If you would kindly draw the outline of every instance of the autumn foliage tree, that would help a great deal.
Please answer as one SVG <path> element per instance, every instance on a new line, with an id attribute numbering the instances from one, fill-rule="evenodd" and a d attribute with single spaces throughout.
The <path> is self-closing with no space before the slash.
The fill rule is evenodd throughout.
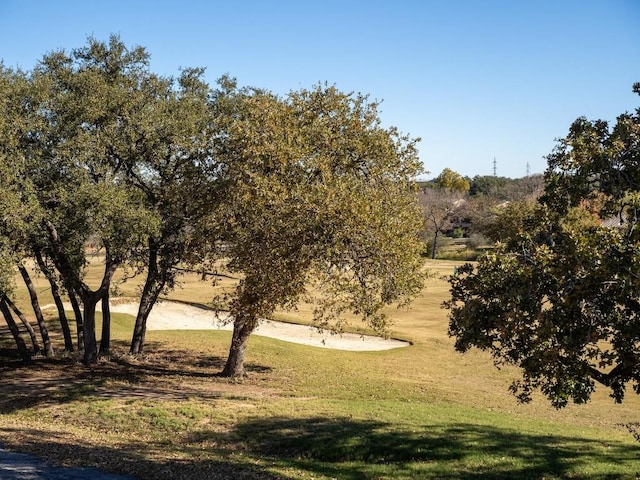
<path id="1" fill-rule="evenodd" d="M 640 395 L 640 238 L 639 220 L 640 202 L 640 110 L 619 116 L 612 129 L 606 122 L 578 118 L 548 158 L 548 168 L 545 174 L 546 190 L 538 206 L 516 215 L 509 211 L 502 241 L 475 265 L 467 264 L 451 279 L 450 322 L 449 333 L 456 338 L 455 348 L 462 352 L 474 347 L 489 351 L 497 364 L 506 363 L 519 366 L 524 376 L 512 384 L 512 391 L 523 401 L 529 401 L 534 389 L 540 389 L 556 407 L 588 401 L 597 383 L 608 387 L 615 401 L 622 402 L 628 386 Z M 640 83 L 633 90 L 640 95 Z"/>
<path id="2" fill-rule="evenodd" d="M 225 208 L 224 231 L 230 246 L 228 269 L 243 277 L 230 299 L 230 313 L 234 321 L 233 338 L 223 376 L 238 376 L 244 374 L 244 358 L 248 337 L 262 319 L 271 316 L 277 307 L 293 307 L 300 299 L 314 296 L 316 303 L 316 324 L 324 328 L 340 330 L 344 312 L 353 311 L 377 331 L 384 332 L 389 323 L 382 307 L 393 302 L 405 302 L 422 287 L 419 234 L 420 216 L 411 182 L 420 167 L 413 142 L 392 129 L 381 128 L 375 105 L 362 96 L 342 93 L 334 87 L 320 85 L 313 89 L 293 92 L 283 99 L 264 91 L 238 92 L 236 109 L 227 128 L 225 152 L 231 188 Z"/>

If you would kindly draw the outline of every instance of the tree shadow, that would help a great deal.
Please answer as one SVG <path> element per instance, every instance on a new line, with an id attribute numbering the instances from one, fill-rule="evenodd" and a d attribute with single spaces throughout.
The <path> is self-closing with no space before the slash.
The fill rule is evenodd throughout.
<path id="1" fill-rule="evenodd" d="M 20 452 L 31 454 L 51 465 L 59 465 L 79 467 L 94 467 L 107 472 L 129 476 L 141 480 L 151 480 L 181 478 L 206 479 L 271 480 L 282 480 L 288 478 L 267 472 L 259 466 L 247 464 L 242 458 L 235 459 L 229 452 L 223 452 L 215 458 L 225 458 L 225 460 L 203 459 L 196 457 L 192 459 L 179 458 L 174 455 L 164 458 L 150 460 L 150 453 L 159 446 L 146 442 L 121 444 L 117 448 L 98 445 L 71 443 L 64 436 L 41 430 L 17 430 L 26 440 L 19 446 Z M 0 464 L 0 478 L 13 471 L 11 464 L 4 462 Z M 0 429 L 0 433 L 13 433 L 8 429 Z M 62 475 L 55 478 L 68 478 Z M 91 476 L 78 478 L 95 478 Z"/>
<path id="2" fill-rule="evenodd" d="M 225 362 L 224 358 L 197 352 L 166 349 L 161 345 L 149 345 L 148 354 L 136 357 L 127 354 L 129 345 L 125 342 L 112 342 L 112 354 L 90 367 L 82 365 L 79 353 L 64 355 L 53 358 L 35 357 L 33 363 L 26 366 L 12 357 L 0 357 L 0 375 L 4 378 L 0 385 L 0 414 L 47 404 L 62 404 L 92 397 L 109 398 L 160 398 L 177 401 L 194 397 L 205 399 L 221 398 L 225 384 L 217 377 Z M 269 367 L 249 364 L 246 370 L 264 373 L 270 371 Z"/>
<path id="3" fill-rule="evenodd" d="M 301 419 L 280 418 L 254 419 L 237 426 L 234 434 L 253 454 L 285 460 L 301 469 L 341 479 L 362 479 L 377 478 L 383 469 L 385 478 L 442 478 L 464 480 L 484 478 L 498 479 L 583 478 L 591 479 L 639 478 L 640 466 L 640 445 L 634 447 L 624 443 L 600 442 L 593 440 L 552 435 L 536 435 L 492 426 L 465 424 L 428 425 L 413 428 L 375 421 L 360 421 L 314 417 Z M 581 477 L 575 470 L 593 463 L 618 465 L 617 473 L 627 469 L 627 473 L 595 474 Z"/>

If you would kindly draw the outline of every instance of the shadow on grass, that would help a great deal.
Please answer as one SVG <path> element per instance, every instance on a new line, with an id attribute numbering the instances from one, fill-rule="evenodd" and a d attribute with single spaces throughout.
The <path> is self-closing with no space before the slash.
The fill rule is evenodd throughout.
<path id="1" fill-rule="evenodd" d="M 628 444 L 609 443 L 551 435 L 528 434 L 501 428 L 468 424 L 427 425 L 410 430 L 381 422 L 318 418 L 296 419 L 275 418 L 254 420 L 240 424 L 232 434 L 211 432 L 186 436 L 181 442 L 167 444 L 151 441 L 122 443 L 115 447 L 72 442 L 64 435 L 36 429 L 0 428 L 0 437 L 19 438 L 19 451 L 36 455 L 55 464 L 96 467 L 109 472 L 130 475 L 140 480 L 199 479 L 253 479 L 276 480 L 319 477 L 346 480 L 401 479 L 503 480 L 512 479 L 570 479 L 603 480 L 636 478 L 635 469 L 639 467 L 639 448 L 630 448 Z M 273 473 L 275 467 L 285 473 Z"/>
<path id="2" fill-rule="evenodd" d="M 213 458 L 201 459 L 181 459 L 169 451 L 163 458 L 157 455 L 157 445 L 146 443 L 132 443 L 121 445 L 117 448 L 84 444 L 71 443 L 63 436 L 58 436 L 49 431 L 0 429 L 0 435 L 19 433 L 23 440 L 15 450 L 33 455 L 49 464 L 79 467 L 95 467 L 107 472 L 131 476 L 140 480 L 192 479 L 223 480 L 231 479 L 246 480 L 282 480 L 288 478 L 266 472 L 263 468 L 243 462 L 242 456 L 235 458 L 227 452 L 221 452 Z M 4 474 L 12 472 L 10 464 L 0 464 L 0 478 L 5 478 Z"/>
<path id="3" fill-rule="evenodd" d="M 0 375 L 4 379 L 0 384 L 0 414 L 47 404 L 62 404 L 92 397 L 107 398 L 158 398 L 177 401 L 194 397 L 209 399 L 218 398 L 222 395 L 220 389 L 225 385 L 212 383 L 224 366 L 225 358 L 187 350 L 183 351 L 166 349 L 163 345 L 149 344 L 145 355 L 137 357 L 128 355 L 128 343 L 112 342 L 112 355 L 89 368 L 81 364 L 81 354 L 77 353 L 50 358 L 36 357 L 31 365 L 24 365 L 12 356 L 0 357 Z M 249 372 L 269 372 L 271 368 L 260 365 L 250 364 L 246 366 Z M 193 380 L 185 384 L 185 379 Z M 227 393 L 226 398 L 234 398 Z"/>
<path id="4" fill-rule="evenodd" d="M 588 479 L 640 478 L 640 448 L 624 444 L 552 435 L 536 435 L 492 426 L 467 424 L 428 425 L 413 428 L 375 421 L 356 421 L 345 419 L 309 418 L 303 419 L 271 418 L 253 420 L 239 425 L 233 434 L 253 453 L 308 471 L 341 479 L 406 478 L 441 478 L 465 480 L 484 478 L 499 479 L 583 478 Z"/>

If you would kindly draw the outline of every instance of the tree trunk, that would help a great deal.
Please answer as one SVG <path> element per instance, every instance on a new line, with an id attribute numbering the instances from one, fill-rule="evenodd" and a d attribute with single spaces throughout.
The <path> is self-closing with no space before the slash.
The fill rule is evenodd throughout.
<path id="1" fill-rule="evenodd" d="M 31 363 L 31 357 L 24 341 L 21 336 L 17 325 L 14 320 L 10 310 L 6 301 L 6 296 L 3 294 L 0 298 L 0 309 L 14 338 L 19 353 L 24 363 L 27 364 Z"/>
<path id="2" fill-rule="evenodd" d="M 63 244 L 53 223 L 45 219 L 44 224 L 49 234 L 52 248 L 52 259 L 63 280 L 63 283 L 68 293 L 76 318 L 78 341 L 78 349 L 84 349 L 84 328 L 82 315 L 78 303 L 78 295 L 82 296 L 84 291 L 89 289 L 83 284 L 79 273 L 72 265 L 64 250 Z"/>
<path id="3" fill-rule="evenodd" d="M 56 305 L 59 320 L 63 335 L 65 347 L 64 350 L 69 352 L 73 352 L 74 348 L 69 325 L 66 315 L 63 302 L 60 295 L 60 288 L 57 280 L 53 272 L 46 264 L 40 252 L 36 251 L 35 253 L 35 257 L 39 267 L 49 282 L 53 299 Z"/>
<path id="4" fill-rule="evenodd" d="M 83 327 L 85 347 L 84 349 L 83 364 L 88 365 L 97 363 L 98 357 L 98 350 L 96 334 L 96 324 L 95 320 L 97 303 L 106 297 L 108 302 L 110 284 L 118 264 L 111 259 L 107 250 L 105 265 L 105 272 L 102 279 L 100 287 L 96 290 L 92 291 L 85 285 L 83 285 L 81 293 L 84 310 L 84 329 Z M 109 312 L 107 308 L 107 312 L 103 312 L 103 322 L 110 323 Z"/>
<path id="5" fill-rule="evenodd" d="M 74 352 L 74 347 L 70 329 L 63 302 L 59 292 L 59 286 L 54 282 L 51 286 L 51 290 L 53 298 L 57 308 L 59 321 L 61 326 L 62 331 L 65 345 L 64 350 L 70 352 Z"/>
<path id="6" fill-rule="evenodd" d="M 110 349 L 111 326 L 109 298 L 109 294 L 108 292 L 101 298 L 102 308 L 102 329 L 100 347 L 99 354 L 108 354 Z"/>
<path id="7" fill-rule="evenodd" d="M 228 358 L 225 366 L 220 375 L 224 377 L 237 377 L 246 375 L 244 364 L 245 355 L 248 339 L 250 335 L 257 325 L 257 319 L 249 318 L 243 318 L 237 317 L 234 322 L 234 329 Z"/>
<path id="8" fill-rule="evenodd" d="M 82 310 L 80 307 L 80 304 L 78 300 L 78 296 L 74 290 L 67 287 L 68 296 L 73 309 L 76 323 L 76 329 L 78 350 L 84 350 L 84 322 Z"/>
<path id="9" fill-rule="evenodd" d="M 42 339 L 44 348 L 45 356 L 50 357 L 55 356 L 50 338 L 39 303 L 35 286 L 32 281 L 26 268 L 20 264 L 18 268 L 26 286 L 29 294 L 32 306 L 38 325 Z"/>
<path id="10" fill-rule="evenodd" d="M 101 297 L 95 292 L 88 291 L 82 295 L 82 300 L 84 308 L 83 317 L 84 320 L 83 325 L 84 349 L 83 364 L 88 365 L 97 363 L 98 357 L 98 351 L 95 324 L 95 318 L 96 306 Z"/>
<path id="11" fill-rule="evenodd" d="M 38 342 L 36 333 L 26 317 L 24 315 L 12 301 L 9 297 L 5 296 L 5 300 L 9 308 L 16 314 L 27 331 L 30 337 L 33 347 L 34 355 L 38 354 L 41 350 Z"/>
<path id="12" fill-rule="evenodd" d="M 167 284 L 168 279 L 172 278 L 171 268 L 166 264 L 160 266 L 158 261 L 159 253 L 159 245 L 156 239 L 150 237 L 148 243 L 149 250 L 147 275 L 140 300 L 140 302 L 133 333 L 130 349 L 130 354 L 141 354 L 143 351 L 146 333 L 146 328 L 148 317 L 160 294 Z"/>
<path id="13" fill-rule="evenodd" d="M 438 231 L 436 231 L 434 236 L 432 250 L 431 259 L 435 259 L 436 257 L 437 248 L 438 236 Z"/>
<path id="14" fill-rule="evenodd" d="M 152 274 L 148 274 L 143 290 L 141 298 L 134 328 L 130 350 L 130 354 L 139 354 L 143 352 L 146 332 L 146 326 L 149 315 L 158 298 L 164 287 L 165 283 L 157 278 L 152 278 Z"/>

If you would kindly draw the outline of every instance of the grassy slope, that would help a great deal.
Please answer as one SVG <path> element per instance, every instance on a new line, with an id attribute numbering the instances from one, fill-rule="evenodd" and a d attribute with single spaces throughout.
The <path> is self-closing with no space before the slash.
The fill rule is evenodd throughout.
<path id="1" fill-rule="evenodd" d="M 338 478 L 342 479 L 441 478 L 465 479 L 486 478 L 635 478 L 640 469 L 640 446 L 621 424 L 638 421 L 639 399 L 633 394 L 621 405 L 615 405 L 601 389 L 590 404 L 555 411 L 540 397 L 528 405 L 519 405 L 506 391 L 517 372 L 509 369 L 497 370 L 483 352 L 456 354 L 448 337 L 446 313 L 439 306 L 447 294 L 447 284 L 436 276 L 410 310 L 392 312 L 396 321 L 391 334 L 415 342 L 412 347 L 382 352 L 340 352 L 304 346 L 253 336 L 248 349 L 249 378 L 239 382 L 216 378 L 229 344 L 229 332 L 148 332 L 148 354 L 136 360 L 125 355 L 132 324 L 131 316 L 115 315 L 113 328 L 117 355 L 89 371 L 66 360 L 39 364 L 30 369 L 2 367 L 4 391 L 0 405 L 0 440 L 21 449 L 39 453 L 60 462 L 92 464 L 145 479 L 208 478 Z M 189 281 L 172 298 L 207 303 L 212 293 L 206 285 Z M 452 262 L 434 262 L 430 266 L 441 275 L 453 272 Z M 298 313 L 281 313 L 303 322 L 309 311 L 303 306 Z M 131 294 L 134 286 L 124 285 L 124 294 Z"/>

